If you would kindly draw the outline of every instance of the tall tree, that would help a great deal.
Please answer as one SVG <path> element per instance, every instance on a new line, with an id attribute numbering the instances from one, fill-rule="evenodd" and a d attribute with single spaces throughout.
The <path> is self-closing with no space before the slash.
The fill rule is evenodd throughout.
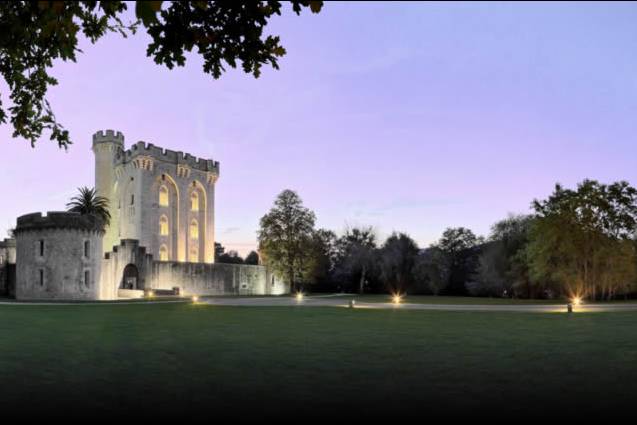
<path id="1" fill-rule="evenodd" d="M 558 184 L 548 199 L 533 201 L 536 217 L 531 228 L 529 246 L 527 252 L 531 274 L 537 279 L 557 283 L 568 296 L 585 296 L 595 299 L 599 297 L 612 298 L 617 292 L 635 284 L 635 231 L 637 227 L 637 190 L 624 181 L 606 185 L 593 180 L 585 180 L 574 190 L 566 189 Z"/>
<path id="2" fill-rule="evenodd" d="M 246 256 L 245 260 L 245 264 L 254 265 L 258 265 L 259 263 L 259 256 L 257 252 L 253 250 Z"/>
<path id="3" fill-rule="evenodd" d="M 103 226 L 109 226 L 111 217 L 109 210 L 108 199 L 97 194 L 94 188 L 82 187 L 78 189 L 79 193 L 70 199 L 72 200 L 67 205 L 68 212 L 76 212 L 85 215 L 91 215 L 100 220 Z"/>
<path id="4" fill-rule="evenodd" d="M 416 286 L 417 292 L 431 293 L 434 295 L 438 295 L 445 290 L 448 285 L 451 271 L 451 261 L 450 256 L 437 246 L 432 246 L 422 251 L 416 258 L 413 272 Z"/>
<path id="5" fill-rule="evenodd" d="M 505 294 L 525 295 L 532 298 L 535 294 L 535 284 L 531 280 L 526 262 L 526 247 L 528 243 L 528 234 L 533 218 L 526 215 L 510 215 L 505 219 L 496 222 L 492 227 L 488 242 L 481 247 L 476 281 L 470 291 L 475 294 L 498 296 Z"/>
<path id="6" fill-rule="evenodd" d="M 415 260 L 419 250 L 417 245 L 414 240 L 404 233 L 393 233 L 385 242 L 382 247 L 380 253 L 380 266 L 382 278 L 388 290 L 393 293 L 405 293 L 409 288 L 413 280 L 413 271 Z"/>
<path id="7" fill-rule="evenodd" d="M 478 237 L 469 229 L 462 227 L 456 228 L 447 228 L 436 246 L 442 250 L 448 258 L 449 270 L 449 282 L 446 289 L 449 293 L 457 295 L 465 294 L 467 283 L 471 281 L 476 272 L 478 261 L 478 245 L 483 242 L 482 238 Z"/>
<path id="8" fill-rule="evenodd" d="M 275 273 L 289 282 L 291 290 L 295 292 L 299 289 L 297 284 L 305 276 L 310 265 L 311 253 L 310 248 L 314 232 L 315 214 L 303 205 L 301 199 L 297 193 L 291 190 L 285 190 L 277 196 L 273 208 L 261 218 L 258 234 L 259 250 L 265 264 L 272 268 Z"/>
<path id="9" fill-rule="evenodd" d="M 218 261 L 221 256 L 225 253 L 225 248 L 221 243 L 217 242 L 215 242 L 214 245 L 214 255 L 215 261 Z"/>
<path id="10" fill-rule="evenodd" d="M 8 115 L 14 130 L 13 136 L 28 139 L 33 147 L 44 131 L 48 131 L 51 139 L 66 149 L 71 142 L 68 131 L 58 122 L 46 97 L 49 88 L 59 82 L 49 73 L 54 61 L 76 61 L 79 52 L 77 34 L 81 32 L 92 44 L 110 32 L 115 32 L 125 37 L 144 27 L 151 40 L 145 53 L 157 63 L 171 69 L 175 66 L 185 66 L 186 53 L 194 51 L 203 58 L 203 71 L 218 79 L 227 66 L 236 68 L 239 63 L 244 72 L 259 77 L 263 64 L 279 69 L 278 59 L 286 53 L 278 36 L 263 34 L 271 16 L 281 15 L 282 2 L 276 1 L 237 2 L 233 1 L 189 1 L 185 2 L 137 1 L 135 8 L 136 21 L 123 22 L 128 5 L 125 1 L 13 1 L 0 3 L 0 72 L 9 88 L 12 105 L 6 111 L 0 102 L 0 123 L 6 123 Z M 321 10 L 323 2 L 291 0 L 292 11 L 298 15 L 307 6 L 315 14 Z"/>
<path id="11" fill-rule="evenodd" d="M 309 242 L 308 251 L 308 266 L 305 272 L 304 281 L 319 287 L 324 288 L 329 284 L 334 266 L 336 237 L 335 232 L 325 229 L 319 229 L 314 231 Z"/>
<path id="12" fill-rule="evenodd" d="M 364 293 L 365 287 L 370 271 L 374 267 L 376 258 L 376 234 L 374 230 L 370 225 L 366 227 L 355 227 L 346 229 L 345 234 L 338 239 L 337 244 L 337 262 L 339 270 L 339 275 L 345 278 L 350 279 L 357 276 L 358 280 L 357 290 L 360 294 Z"/>

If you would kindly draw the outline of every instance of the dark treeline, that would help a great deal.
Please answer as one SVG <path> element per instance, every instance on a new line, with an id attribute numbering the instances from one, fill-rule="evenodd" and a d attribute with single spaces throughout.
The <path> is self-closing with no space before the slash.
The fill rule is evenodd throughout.
<path id="1" fill-rule="evenodd" d="M 215 242 L 215 262 L 220 263 L 234 264 L 238 264 L 259 265 L 259 257 L 257 251 L 252 251 L 244 258 L 239 255 L 237 251 L 233 250 L 226 252 L 225 247 L 221 243 Z"/>
<path id="2" fill-rule="evenodd" d="M 479 237 L 465 227 L 447 228 L 435 244 L 422 248 L 406 233 L 394 233 L 381 242 L 373 228 L 364 226 L 347 228 L 340 237 L 330 230 L 314 228 L 315 214 L 303 206 L 299 195 L 289 189 L 281 193 L 269 213 L 262 218 L 259 233 L 259 247 L 262 260 L 283 278 L 291 282 L 293 290 L 307 290 L 318 292 L 398 293 L 533 298 L 571 297 L 578 296 L 594 299 L 611 299 L 634 294 L 637 289 L 636 225 L 637 221 L 637 191 L 625 182 L 606 185 L 587 179 L 571 191 L 557 184 L 549 199 L 532 201 L 533 215 L 511 215 L 494 224 L 487 238 Z"/>

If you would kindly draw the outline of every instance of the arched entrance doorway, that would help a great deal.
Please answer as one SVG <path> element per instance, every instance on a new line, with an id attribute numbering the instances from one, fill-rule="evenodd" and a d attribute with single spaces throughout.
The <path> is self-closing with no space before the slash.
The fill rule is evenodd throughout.
<path id="1" fill-rule="evenodd" d="M 132 264 L 128 264 L 124 269 L 122 283 L 122 289 L 132 289 L 134 290 L 138 289 L 138 270 L 136 266 Z"/>

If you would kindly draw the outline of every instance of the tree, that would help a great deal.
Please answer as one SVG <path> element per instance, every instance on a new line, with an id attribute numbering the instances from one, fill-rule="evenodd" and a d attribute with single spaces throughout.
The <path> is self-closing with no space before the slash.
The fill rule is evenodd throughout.
<path id="1" fill-rule="evenodd" d="M 481 241 L 471 230 L 463 227 L 459 227 L 455 228 L 446 228 L 442 236 L 437 245 L 440 249 L 449 254 L 455 255 L 463 251 L 474 247 L 480 243 Z"/>
<path id="2" fill-rule="evenodd" d="M 258 265 L 259 263 L 259 256 L 257 252 L 253 250 L 245 257 L 245 264 L 254 265 Z"/>
<path id="3" fill-rule="evenodd" d="M 509 294 L 512 286 L 508 278 L 507 273 L 509 268 L 508 259 L 508 255 L 505 244 L 500 240 L 494 240 L 486 243 L 481 246 L 475 279 L 468 281 L 465 285 L 468 292 L 474 296 L 502 296 Z"/>
<path id="4" fill-rule="evenodd" d="M 565 189 L 559 183 L 547 200 L 533 201 L 536 216 L 530 231 L 530 239 L 527 255 L 531 275 L 536 279 L 557 284 L 564 295 L 571 296 L 585 296 L 594 299 L 601 297 L 610 299 L 620 292 L 626 292 L 637 280 L 635 244 L 635 230 L 637 226 L 637 190 L 624 181 L 606 185 L 593 180 L 585 180 L 574 190 Z"/>
<path id="5" fill-rule="evenodd" d="M 218 261 L 221 256 L 225 253 L 225 248 L 221 243 L 217 242 L 215 242 L 214 245 L 214 255 L 215 261 Z"/>
<path id="6" fill-rule="evenodd" d="M 372 226 L 366 227 L 356 227 L 346 229 L 345 234 L 338 239 L 337 244 L 337 266 L 339 271 L 339 275 L 350 280 L 357 276 L 358 280 L 357 290 L 360 294 L 364 293 L 366 283 L 370 272 L 375 265 L 376 255 L 376 234 Z"/>
<path id="7" fill-rule="evenodd" d="M 219 263 L 232 264 L 244 264 L 244 259 L 240 256 L 236 250 L 231 250 L 226 253 L 221 254 L 216 261 Z"/>
<path id="8" fill-rule="evenodd" d="M 336 237 L 335 233 L 329 230 L 323 229 L 317 229 L 312 235 L 308 245 L 309 255 L 308 264 L 304 278 L 305 282 L 324 288 L 329 284 L 334 266 Z"/>
<path id="9" fill-rule="evenodd" d="M 474 295 L 486 295 L 495 296 L 524 294 L 528 297 L 535 297 L 535 287 L 529 275 L 525 257 L 529 231 L 533 218 L 526 215 L 510 215 L 506 219 L 500 220 L 492 226 L 488 242 L 482 245 L 478 263 L 477 278 L 467 290 Z"/>
<path id="10" fill-rule="evenodd" d="M 446 289 L 449 293 L 457 295 L 463 295 L 466 291 L 466 284 L 471 281 L 476 272 L 478 261 L 478 245 L 483 242 L 482 238 L 477 237 L 471 230 L 463 227 L 456 228 L 447 228 L 436 246 L 448 257 L 449 271 L 449 281 Z"/>
<path id="11" fill-rule="evenodd" d="M 94 188 L 83 187 L 78 188 L 79 194 L 71 198 L 71 201 L 67 205 L 68 211 L 79 213 L 83 215 L 92 215 L 101 221 L 103 227 L 108 226 L 110 223 L 111 216 L 109 210 L 108 199 L 97 194 Z"/>
<path id="12" fill-rule="evenodd" d="M 311 254 L 310 246 L 314 232 L 315 214 L 304 206 L 301 199 L 297 193 L 291 190 L 285 190 L 277 196 L 273 208 L 261 218 L 258 234 L 259 250 L 265 264 L 272 268 L 275 273 L 289 282 L 291 291 L 297 291 L 297 282 L 305 277 L 310 264 Z"/>
<path id="13" fill-rule="evenodd" d="M 423 250 L 416 258 L 413 273 L 416 286 L 415 288 L 417 292 L 429 292 L 435 295 L 439 295 L 448 286 L 451 269 L 451 265 L 450 258 L 443 250 L 436 246 L 431 247 Z"/>
<path id="14" fill-rule="evenodd" d="M 8 114 L 14 130 L 13 137 L 24 137 L 34 146 L 45 130 L 50 133 L 50 139 L 56 141 L 60 147 L 67 148 L 72 142 L 68 131 L 58 122 L 46 97 L 49 87 L 59 83 L 49 72 L 55 60 L 76 62 L 78 52 L 78 35 L 80 31 L 92 44 L 110 32 L 116 32 L 125 37 L 135 33 L 142 26 L 151 38 L 146 52 L 156 63 L 172 69 L 175 65 L 185 66 L 187 52 L 196 51 L 204 60 L 203 71 L 218 79 L 228 66 L 236 68 L 239 62 L 243 71 L 259 77 L 263 64 L 279 69 L 278 59 L 286 53 L 278 36 L 264 35 L 264 29 L 272 16 L 281 14 L 282 4 L 278 1 L 235 2 L 231 1 L 195 1 L 183 2 L 137 1 L 135 11 L 137 21 L 124 23 L 123 16 L 129 6 L 123 1 L 17 1 L 0 3 L 0 71 L 9 88 L 12 105 L 5 111 L 0 102 L 0 123 L 6 123 Z M 291 0 L 292 9 L 297 15 L 307 6 L 314 14 L 322 9 L 322 1 L 307 1 Z"/>
<path id="15" fill-rule="evenodd" d="M 413 280 L 413 269 L 417 255 L 419 250 L 417 244 L 406 233 L 393 233 L 385 242 L 382 247 L 380 253 L 380 263 L 381 275 L 386 287 L 390 292 L 399 294 L 404 293 L 408 290 Z"/>

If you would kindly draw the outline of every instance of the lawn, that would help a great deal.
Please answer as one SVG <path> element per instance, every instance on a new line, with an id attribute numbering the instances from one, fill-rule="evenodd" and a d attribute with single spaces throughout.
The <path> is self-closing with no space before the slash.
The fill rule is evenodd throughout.
<path id="1" fill-rule="evenodd" d="M 566 300 L 556 299 L 549 300 L 547 299 L 522 299 L 500 298 L 478 297 L 446 296 L 416 295 L 406 295 L 401 298 L 401 302 L 408 303 L 431 304 L 447 304 L 452 305 L 456 304 L 467 305 L 500 305 L 523 304 L 565 304 Z M 339 295 L 338 298 L 353 299 L 364 302 L 392 302 L 392 296 L 385 294 L 368 294 L 360 295 L 355 294 L 351 295 Z"/>
<path id="2" fill-rule="evenodd" d="M 374 417 L 417 413 L 454 415 L 485 412 L 492 416 L 552 413 L 579 414 L 600 410 L 631 408 L 637 394 L 637 313 L 560 314 L 378 310 L 353 310 L 337 308 L 254 307 L 221 307 L 180 303 L 147 305 L 0 306 L 0 408 L 34 413 L 67 415 L 90 410 L 92 416 L 113 413 L 194 414 L 212 419 L 231 414 L 265 417 L 270 415 L 312 417 L 324 415 Z"/>

